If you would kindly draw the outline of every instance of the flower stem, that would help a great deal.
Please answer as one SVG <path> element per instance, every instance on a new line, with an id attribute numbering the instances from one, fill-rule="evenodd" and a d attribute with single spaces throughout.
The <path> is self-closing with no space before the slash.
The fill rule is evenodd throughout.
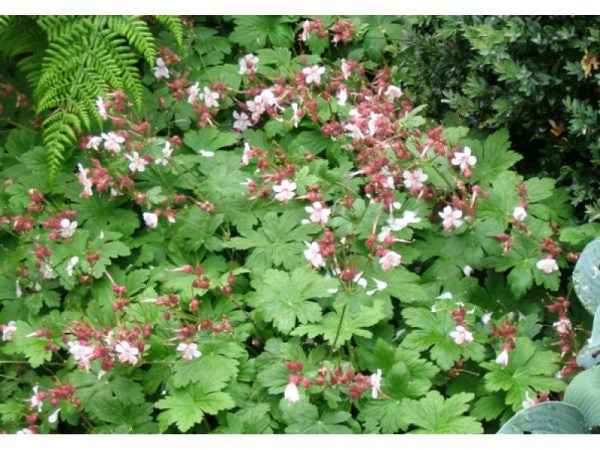
<path id="1" fill-rule="evenodd" d="M 345 316 L 347 305 L 343 305 L 342 311 L 334 340 L 332 344 L 332 347 L 330 352 L 330 356 L 335 351 L 337 340 L 338 340 L 341 329 L 342 324 Z"/>

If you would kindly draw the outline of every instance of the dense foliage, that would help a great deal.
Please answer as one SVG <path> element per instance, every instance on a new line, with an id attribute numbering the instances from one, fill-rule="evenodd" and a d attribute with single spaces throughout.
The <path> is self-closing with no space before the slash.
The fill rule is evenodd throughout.
<path id="1" fill-rule="evenodd" d="M 571 273 L 583 247 L 597 235 L 600 227 L 577 220 L 569 193 L 551 177 L 524 177 L 513 168 L 522 158 L 505 128 L 485 134 L 454 123 L 439 124 L 425 117 L 425 109 L 402 90 L 413 81 L 395 61 L 387 39 L 402 32 L 397 18 L 240 17 L 184 18 L 183 40 L 166 30 L 154 29 L 159 57 L 140 70 L 141 98 L 114 85 L 92 99 L 99 124 L 73 130 L 79 146 L 63 153 L 64 161 L 50 183 L 40 105 L 27 106 L 33 91 L 17 83 L 19 64 L 3 67 L 1 83 L 7 103 L 0 121 L 0 251 L 0 429 L 7 432 L 149 433 L 166 432 L 231 433 L 493 433 L 522 408 L 561 398 L 569 380 L 580 370 L 576 356 L 590 334 L 591 315 L 571 294 Z"/>

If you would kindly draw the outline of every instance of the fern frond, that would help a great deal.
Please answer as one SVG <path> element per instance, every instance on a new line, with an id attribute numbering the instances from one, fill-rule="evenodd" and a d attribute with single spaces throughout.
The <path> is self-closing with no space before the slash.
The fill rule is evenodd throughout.
<path id="1" fill-rule="evenodd" d="M 0 40 L 0 53 L 4 54 L 10 58 L 14 58 L 21 55 L 38 52 L 46 46 L 47 41 L 46 36 L 42 29 L 38 26 L 35 21 L 28 17 L 24 16 L 17 16 L 5 23 L 5 27 Z"/>
<path id="2" fill-rule="evenodd" d="M 183 47 L 183 36 L 184 30 L 183 25 L 181 20 L 178 16 L 166 15 L 157 15 L 155 17 L 157 21 L 168 29 L 174 36 L 179 47 Z"/>
<path id="3" fill-rule="evenodd" d="M 153 36 L 146 22 L 135 16 L 110 16 L 106 18 L 106 26 L 116 34 L 125 37 L 131 46 L 132 46 L 143 56 L 147 63 L 151 66 L 155 65 L 156 53 L 156 47 Z"/>

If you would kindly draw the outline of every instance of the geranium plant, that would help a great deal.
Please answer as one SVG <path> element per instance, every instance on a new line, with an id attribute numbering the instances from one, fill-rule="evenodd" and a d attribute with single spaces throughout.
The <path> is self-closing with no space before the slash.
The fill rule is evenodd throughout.
<path id="1" fill-rule="evenodd" d="M 359 19 L 234 18 L 229 33 L 189 22 L 183 49 L 177 50 L 174 38 L 164 33 L 155 66 L 146 70 L 141 114 L 128 94 L 116 89 L 95 99 L 102 126 L 79 131 L 79 146 L 50 185 L 38 132 L 18 127 L 1 140 L 2 184 L 0 188 L 0 290 L 1 358 L 0 428 L 9 433 L 87 432 L 100 433 L 214 432 L 219 433 L 493 433 L 527 402 L 561 397 L 565 379 L 578 369 L 574 358 L 586 333 L 571 317 L 572 308 L 560 270 L 572 267 L 591 230 L 575 228 L 567 194 L 549 178 L 523 178 L 512 168 L 521 156 L 511 149 L 507 131 L 500 130 L 482 139 L 465 128 L 433 123 L 402 92 L 402 82 L 394 68 L 374 63 L 356 52 L 366 38 Z"/>

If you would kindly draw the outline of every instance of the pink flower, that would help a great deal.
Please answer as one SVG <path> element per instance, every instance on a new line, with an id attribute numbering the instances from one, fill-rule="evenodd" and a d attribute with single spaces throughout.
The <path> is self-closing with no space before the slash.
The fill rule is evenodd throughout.
<path id="1" fill-rule="evenodd" d="M 309 20 L 305 20 L 303 23 L 303 30 L 300 37 L 301 41 L 305 42 L 305 41 L 309 39 L 309 34 L 311 30 L 311 23 Z"/>
<path id="2" fill-rule="evenodd" d="M 233 124 L 233 128 L 240 131 L 244 131 L 245 130 L 252 125 L 252 123 L 249 117 L 246 113 L 243 112 L 239 113 L 237 111 L 233 111 L 233 116 L 235 120 Z"/>
<path id="3" fill-rule="evenodd" d="M 202 354 L 198 349 L 197 344 L 193 343 L 182 343 L 184 342 L 178 344 L 177 351 L 183 352 L 183 357 L 184 361 L 190 361 L 191 359 L 200 357 Z"/>
<path id="4" fill-rule="evenodd" d="M 280 184 L 273 185 L 273 191 L 276 192 L 275 199 L 279 201 L 287 203 L 287 201 L 291 200 L 295 195 L 295 191 L 297 187 L 296 183 L 290 181 L 286 179 L 283 179 Z"/>
<path id="5" fill-rule="evenodd" d="M 388 249 L 382 257 L 381 257 L 379 261 L 383 271 L 387 271 L 392 268 L 398 266 L 401 262 L 401 255 L 395 252 Z"/>
<path id="6" fill-rule="evenodd" d="M 306 83 L 309 84 L 314 83 L 312 84 L 319 85 L 321 82 L 321 75 L 323 75 L 325 71 L 325 67 L 314 65 L 310 67 L 306 67 L 301 71 L 306 77 Z"/>
<path id="7" fill-rule="evenodd" d="M 450 337 L 452 337 L 455 343 L 462 346 L 466 343 L 472 342 L 474 338 L 473 337 L 472 333 L 467 330 L 464 326 L 457 325 L 454 331 L 450 332 Z"/>
<path id="8" fill-rule="evenodd" d="M 424 173 L 421 169 L 418 169 L 413 171 L 405 170 L 403 173 L 404 184 L 406 188 L 411 189 L 421 189 L 424 185 L 423 183 L 428 180 L 428 175 Z"/>
<path id="9" fill-rule="evenodd" d="M 471 155 L 471 149 L 468 147 L 464 147 L 463 152 L 456 152 L 453 159 L 451 161 L 452 164 L 456 166 L 460 166 L 461 170 L 463 171 L 467 170 L 469 166 L 473 166 L 477 163 L 477 158 Z"/>
<path id="10" fill-rule="evenodd" d="M 342 59 L 341 62 L 341 68 L 344 80 L 347 80 L 349 77 L 351 73 L 352 67 L 353 66 L 346 61 L 348 60 Z"/>
<path id="11" fill-rule="evenodd" d="M 331 210 L 323 205 L 319 202 L 315 202 L 310 206 L 304 208 L 306 212 L 311 213 L 309 218 L 311 222 L 316 223 L 326 224 L 331 213 Z"/>
<path id="12" fill-rule="evenodd" d="M 546 274 L 549 274 L 555 271 L 558 271 L 559 269 L 555 259 L 549 255 L 546 258 L 541 260 L 536 263 L 536 267 L 540 270 Z"/>
<path id="13" fill-rule="evenodd" d="M 39 385 L 37 385 L 32 388 L 33 394 L 30 398 L 29 401 L 30 407 L 36 409 L 38 413 L 42 411 L 43 405 L 43 395 L 41 399 L 39 392 L 38 394 Z"/>
<path id="14" fill-rule="evenodd" d="M 344 86 L 337 92 L 336 96 L 338 105 L 343 106 L 345 105 L 348 97 L 347 90 Z"/>
<path id="15" fill-rule="evenodd" d="M 90 360 L 94 353 L 94 347 L 90 346 L 81 345 L 79 341 L 75 340 L 76 341 L 69 341 L 67 344 L 69 348 L 69 352 L 77 362 L 80 368 L 81 368 L 87 372 L 90 368 Z"/>
<path id="16" fill-rule="evenodd" d="M 461 219 L 463 212 L 459 209 L 455 209 L 448 205 L 444 208 L 443 212 L 440 212 L 439 215 L 443 220 L 443 226 L 446 231 L 451 231 L 452 227 L 456 228 L 460 227 L 463 223 Z"/>
<path id="17" fill-rule="evenodd" d="M 165 141 L 165 146 L 162 150 L 162 158 L 157 158 L 155 161 L 156 164 L 159 164 L 165 166 L 168 164 L 168 161 L 172 154 L 173 150 L 171 143 L 169 141 Z"/>
<path id="18" fill-rule="evenodd" d="M 257 69 L 257 65 L 259 62 L 259 58 L 251 53 L 239 59 L 239 74 L 243 75 L 246 74 L 250 74 L 255 73 Z"/>
<path id="19" fill-rule="evenodd" d="M 86 148 L 89 149 L 99 150 L 99 147 L 103 140 L 102 137 L 98 136 L 91 136 L 86 145 Z"/>
<path id="20" fill-rule="evenodd" d="M 139 351 L 138 348 L 131 346 L 127 341 L 122 341 L 114 347 L 117 352 L 119 361 L 122 363 L 128 362 L 129 364 L 133 365 L 137 364 Z"/>

